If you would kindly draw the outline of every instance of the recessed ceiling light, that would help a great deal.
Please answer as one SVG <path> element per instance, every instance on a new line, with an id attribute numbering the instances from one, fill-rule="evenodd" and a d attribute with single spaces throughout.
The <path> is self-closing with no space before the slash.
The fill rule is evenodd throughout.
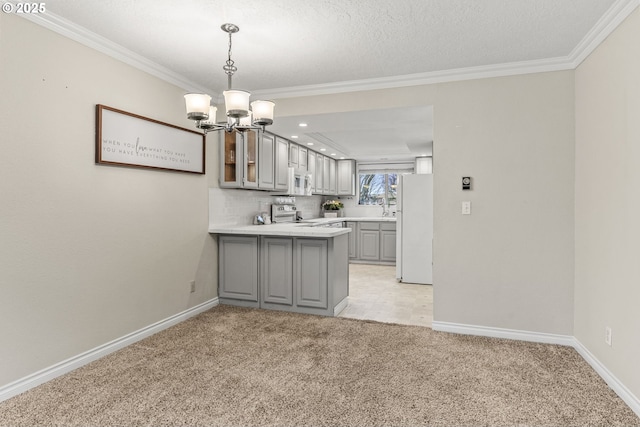
<path id="1" fill-rule="evenodd" d="M 344 159 L 346 158 L 342 156 L 341 158 L 340 156 L 340 159 Z"/>
<path id="2" fill-rule="evenodd" d="M 315 144 L 312 142 L 308 142 L 307 144 L 308 146 L 312 146 Z"/>
<path id="3" fill-rule="evenodd" d="M 298 137 L 298 135 L 292 135 L 291 138 L 293 139 L 297 139 Z"/>
<path id="4" fill-rule="evenodd" d="M 320 151 L 324 151 L 322 152 L 326 151 L 326 148 L 321 148 Z"/>
<path id="5" fill-rule="evenodd" d="M 299 123 L 299 127 L 307 127 L 307 123 Z"/>
<path id="6" fill-rule="evenodd" d="M 336 153 L 332 153 L 329 155 L 333 156 L 336 156 Z"/>

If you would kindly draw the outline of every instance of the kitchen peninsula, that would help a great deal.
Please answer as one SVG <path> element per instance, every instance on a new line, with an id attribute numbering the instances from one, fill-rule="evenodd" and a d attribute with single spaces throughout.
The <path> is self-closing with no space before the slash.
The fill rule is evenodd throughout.
<path id="1" fill-rule="evenodd" d="M 344 228 L 312 227 L 308 224 L 292 223 L 286 224 L 236 226 L 210 226 L 209 232 L 217 237 L 218 243 L 219 276 L 218 293 L 220 303 L 232 305 L 332 316 L 336 315 L 347 306 L 349 271 L 348 236 L 352 229 Z"/>

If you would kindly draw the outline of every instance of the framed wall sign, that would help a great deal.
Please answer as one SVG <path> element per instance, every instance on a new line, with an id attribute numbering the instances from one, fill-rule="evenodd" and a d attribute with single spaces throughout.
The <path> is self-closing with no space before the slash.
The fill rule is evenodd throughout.
<path id="1" fill-rule="evenodd" d="M 96 163 L 101 164 L 169 170 L 200 174 L 205 174 L 205 135 L 201 133 L 98 104 L 96 108 Z"/>

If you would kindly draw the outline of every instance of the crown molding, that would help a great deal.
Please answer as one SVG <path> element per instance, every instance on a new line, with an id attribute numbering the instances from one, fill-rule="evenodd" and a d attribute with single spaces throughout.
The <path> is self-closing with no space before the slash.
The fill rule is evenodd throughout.
<path id="1" fill-rule="evenodd" d="M 413 74 L 322 84 L 252 91 L 253 95 L 272 99 L 334 94 L 339 93 L 396 88 L 466 80 L 575 69 L 603 41 L 640 5 L 640 0 L 617 0 L 568 56 L 534 61 L 526 61 Z M 211 93 L 218 103 L 223 102 L 221 94 L 194 82 L 109 40 L 63 18 L 49 12 L 45 14 L 20 14 L 24 18 L 157 77 L 188 91 Z"/>
<path id="2" fill-rule="evenodd" d="M 640 0 L 617 0 L 607 12 L 600 19 L 569 55 L 573 68 L 577 68 L 597 47 L 601 43 L 637 8 L 640 4 Z"/>
<path id="3" fill-rule="evenodd" d="M 17 15 L 66 37 L 125 63 L 184 89 L 189 92 L 212 93 L 212 90 L 196 83 L 179 74 L 109 40 L 53 13 L 49 12 L 45 14 L 23 14 Z"/>

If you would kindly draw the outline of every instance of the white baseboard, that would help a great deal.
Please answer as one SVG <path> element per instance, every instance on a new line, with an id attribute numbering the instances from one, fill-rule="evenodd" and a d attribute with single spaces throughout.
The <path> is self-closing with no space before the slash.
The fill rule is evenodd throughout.
<path id="1" fill-rule="evenodd" d="M 621 382 L 585 347 L 573 336 L 542 333 L 508 329 L 461 324 L 448 322 L 432 321 L 432 329 L 436 331 L 499 338 L 512 339 L 533 342 L 562 345 L 573 347 L 623 401 L 640 417 L 640 399 L 636 396 Z"/>
<path id="2" fill-rule="evenodd" d="M 585 347 L 580 341 L 574 338 L 574 348 L 591 366 L 609 386 L 632 410 L 640 418 L 640 399 L 636 396 L 622 383 Z"/>
<path id="3" fill-rule="evenodd" d="M 348 303 L 348 299 L 346 296 L 343 300 L 334 307 L 334 316 L 336 316 L 347 307 Z"/>
<path id="4" fill-rule="evenodd" d="M 448 322 L 432 321 L 432 329 L 436 331 L 448 332 L 461 334 L 500 338 L 559 345 L 570 346 L 574 346 L 574 337 L 567 335 L 552 334 L 526 331 L 509 329 L 461 324 Z"/>
<path id="5" fill-rule="evenodd" d="M 186 320 L 200 313 L 208 310 L 218 305 L 218 297 L 210 300 L 189 309 L 107 343 L 88 351 L 68 359 L 18 380 L 0 387 L 0 402 L 8 399 L 55 378 L 78 368 L 100 358 Z"/>

